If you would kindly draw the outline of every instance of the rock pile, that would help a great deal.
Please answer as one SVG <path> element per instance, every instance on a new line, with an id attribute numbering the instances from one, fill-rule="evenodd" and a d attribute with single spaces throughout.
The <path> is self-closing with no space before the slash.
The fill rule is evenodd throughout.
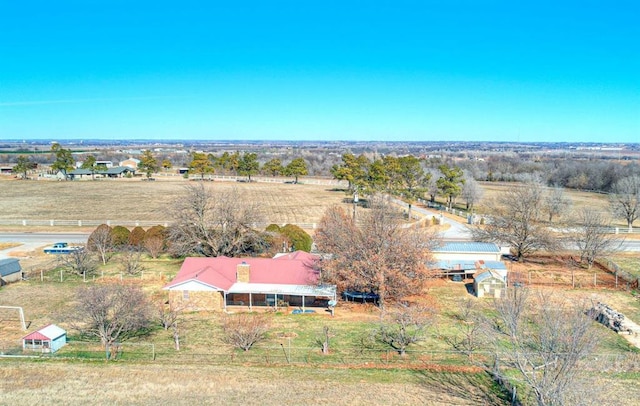
<path id="1" fill-rule="evenodd" d="M 597 321 L 618 333 L 622 332 L 632 334 L 632 329 L 626 325 L 625 318 L 623 314 L 616 311 L 604 303 L 598 302 L 595 306 L 588 311 L 588 315 Z"/>

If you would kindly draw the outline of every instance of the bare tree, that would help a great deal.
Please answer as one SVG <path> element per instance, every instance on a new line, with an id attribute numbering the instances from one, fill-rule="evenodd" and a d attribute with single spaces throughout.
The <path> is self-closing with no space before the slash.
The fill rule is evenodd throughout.
<path id="1" fill-rule="evenodd" d="M 543 199 L 543 206 L 548 215 L 548 220 L 550 224 L 552 222 L 554 217 L 558 217 L 563 215 L 567 211 L 571 204 L 571 200 L 565 196 L 564 190 L 565 189 L 559 186 L 555 186 L 549 191 L 545 195 Z"/>
<path id="2" fill-rule="evenodd" d="M 165 250 L 166 246 L 166 231 L 165 227 L 161 226 L 154 226 L 147 230 L 143 242 L 144 247 L 151 257 L 155 259 Z"/>
<path id="3" fill-rule="evenodd" d="M 148 327 L 151 319 L 148 301 L 144 293 L 138 287 L 116 284 L 98 285 L 80 289 L 77 294 L 77 302 L 74 310 L 69 316 L 69 323 L 82 334 L 96 337 L 100 339 L 104 347 L 107 361 L 112 358 L 111 349 L 115 343 L 135 336 Z"/>
<path id="4" fill-rule="evenodd" d="M 466 298 L 458 301 L 456 310 L 454 314 L 454 321 L 453 328 L 445 334 L 441 334 L 446 342 L 456 350 L 469 357 L 472 358 L 476 351 L 486 348 L 487 340 L 486 328 L 487 322 L 479 311 L 477 301 L 470 298 Z"/>
<path id="5" fill-rule="evenodd" d="M 440 242 L 437 237 L 431 230 L 405 227 L 401 215 L 385 196 L 372 196 L 370 200 L 370 209 L 364 212 L 357 223 L 339 207 L 331 207 L 324 215 L 314 238 L 320 251 L 332 255 L 318 263 L 323 280 L 338 285 L 339 290 L 353 290 L 378 293 L 381 307 L 388 300 L 393 299 L 400 300 L 409 295 L 421 293 L 428 276 L 425 264 L 429 259 L 432 248 Z"/>
<path id="6" fill-rule="evenodd" d="M 156 313 L 158 320 L 165 331 L 171 329 L 176 351 L 180 351 L 180 330 L 178 326 L 178 321 L 179 317 L 185 309 L 185 307 L 171 301 L 164 295 L 161 294 L 154 297 L 154 301 Z"/>
<path id="7" fill-rule="evenodd" d="M 594 323 L 586 314 L 585 310 L 588 306 L 581 303 L 566 304 L 547 295 L 539 295 L 534 302 L 531 295 L 526 293 L 524 288 L 513 288 L 511 293 L 495 301 L 497 320 L 493 340 L 496 344 L 496 362 L 494 366 L 494 372 L 506 380 L 511 379 L 506 372 L 516 370 L 520 379 L 531 392 L 538 405 L 554 405 L 573 404 L 577 395 L 582 397 L 587 396 L 584 386 L 576 385 L 587 376 L 582 374 L 584 361 L 593 351 L 599 339 Z"/>
<path id="8" fill-rule="evenodd" d="M 330 327 L 325 325 L 324 327 L 323 325 L 323 330 L 321 336 L 316 339 L 316 343 L 321 346 L 321 350 L 323 355 L 327 355 L 329 354 L 330 346 L 330 339 L 334 337 L 335 336 L 331 331 Z"/>
<path id="9" fill-rule="evenodd" d="M 424 340 L 427 336 L 427 330 L 433 324 L 435 317 L 435 311 L 422 305 L 414 304 L 398 303 L 397 305 L 387 308 L 382 315 L 380 327 L 374 331 L 376 340 L 391 347 L 401 355 L 405 355 L 407 348 L 411 345 Z"/>
<path id="10" fill-rule="evenodd" d="M 168 241 L 171 252 L 175 255 L 182 256 L 196 253 L 207 256 L 235 256 L 260 252 L 266 248 L 266 240 L 263 234 L 254 229 L 254 225 L 262 221 L 262 211 L 258 201 L 248 199 L 236 189 L 215 192 L 201 183 L 185 187 L 185 194 L 175 201 L 171 208 L 171 215 L 175 222 L 168 229 Z"/>
<path id="11" fill-rule="evenodd" d="M 514 186 L 499 196 L 494 208 L 495 213 L 491 214 L 489 224 L 476 226 L 470 230 L 475 240 L 509 244 L 515 252 L 516 256 L 520 259 L 542 249 L 552 250 L 558 246 L 558 242 L 549 228 L 541 220 L 542 196 L 542 190 L 538 183 L 532 182 L 522 186 Z"/>
<path id="12" fill-rule="evenodd" d="M 145 269 L 142 263 L 142 252 L 140 248 L 130 246 L 123 249 L 117 259 L 119 265 L 119 269 L 125 274 L 130 275 L 137 275 L 141 273 Z"/>
<path id="13" fill-rule="evenodd" d="M 225 315 L 223 322 L 223 333 L 224 331 L 223 341 L 228 344 L 248 352 L 254 344 L 264 339 L 266 334 L 270 327 L 270 321 L 266 314 L 239 313 L 234 315 Z"/>
<path id="14" fill-rule="evenodd" d="M 480 201 L 483 195 L 483 191 L 479 184 L 470 175 L 466 175 L 464 179 L 464 183 L 462 185 L 462 190 L 461 195 L 464 200 L 466 204 L 466 209 L 473 212 L 474 205 Z"/>
<path id="15" fill-rule="evenodd" d="M 67 254 L 60 255 L 60 261 L 66 269 L 78 275 L 88 276 L 93 274 L 98 269 L 98 262 L 92 253 L 85 249 L 72 250 Z"/>
<path id="16" fill-rule="evenodd" d="M 624 219 L 627 223 L 629 230 L 632 230 L 633 222 L 640 217 L 640 175 L 633 175 L 621 179 L 614 184 L 610 201 L 612 210 L 615 215 Z"/>
<path id="17" fill-rule="evenodd" d="M 618 235 L 611 233 L 611 221 L 607 219 L 603 213 L 589 208 L 583 208 L 575 220 L 577 224 L 572 230 L 570 241 L 574 243 L 580 254 L 580 262 L 585 263 L 590 268 L 597 259 L 607 256 L 619 250 L 624 239 Z"/>
<path id="18" fill-rule="evenodd" d="M 109 260 L 114 248 L 114 239 L 111 227 L 106 224 L 101 224 L 92 232 L 88 239 L 87 248 L 90 251 L 98 253 L 102 261 L 104 266 Z"/>

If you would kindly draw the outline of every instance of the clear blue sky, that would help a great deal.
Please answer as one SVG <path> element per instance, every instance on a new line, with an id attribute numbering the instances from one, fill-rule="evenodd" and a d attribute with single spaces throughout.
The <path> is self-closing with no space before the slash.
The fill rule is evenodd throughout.
<path id="1" fill-rule="evenodd" d="M 640 1 L 458 1 L 454 0 L 390 1 L 307 0 L 235 1 L 28 1 L 0 0 L 0 139 L 181 139 L 380 140 L 471 140 L 640 142 Z"/>

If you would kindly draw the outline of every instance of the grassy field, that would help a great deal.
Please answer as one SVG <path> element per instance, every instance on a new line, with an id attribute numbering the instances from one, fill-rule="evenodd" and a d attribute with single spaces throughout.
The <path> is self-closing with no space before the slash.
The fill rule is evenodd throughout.
<path id="1" fill-rule="evenodd" d="M 98 404 L 102 405 L 113 404 L 144 405 L 150 404 L 177 405 L 211 404 L 276 405 L 286 404 L 349 405 L 383 404 L 388 405 L 458 405 L 479 404 L 494 405 L 505 404 L 487 376 L 481 373 L 467 374 L 404 370 L 392 370 L 285 367 L 257 367 L 197 365 L 142 365 L 54 362 L 20 362 L 0 360 L 0 405 L 24 405 L 38 403 L 45 399 L 49 402 L 71 405 Z"/>
<path id="2" fill-rule="evenodd" d="M 184 188 L 189 182 L 179 177 L 171 180 L 161 179 L 155 182 L 144 182 L 139 179 L 125 179 L 86 181 L 36 181 L 0 180 L 0 188 L 4 197 L 0 201 L 0 219 L 85 220 L 167 221 L 170 217 L 171 203 L 184 195 Z M 343 192 L 334 190 L 329 186 L 302 184 L 213 182 L 207 182 L 206 185 L 219 190 L 237 189 L 246 194 L 247 199 L 261 202 L 267 223 L 318 223 L 328 205 L 341 204 L 345 196 Z"/>

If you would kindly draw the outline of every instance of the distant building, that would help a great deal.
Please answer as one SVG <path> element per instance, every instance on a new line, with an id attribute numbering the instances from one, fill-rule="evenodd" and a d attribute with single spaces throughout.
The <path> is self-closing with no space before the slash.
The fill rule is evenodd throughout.
<path id="1" fill-rule="evenodd" d="M 120 167 L 125 166 L 135 170 L 137 169 L 140 162 L 140 160 L 135 158 L 129 158 L 129 159 L 122 161 L 119 164 Z"/>
<path id="2" fill-rule="evenodd" d="M 12 258 L 5 259 L 0 259 L 0 287 L 8 283 L 20 281 L 22 278 L 22 270 L 18 259 Z"/>

